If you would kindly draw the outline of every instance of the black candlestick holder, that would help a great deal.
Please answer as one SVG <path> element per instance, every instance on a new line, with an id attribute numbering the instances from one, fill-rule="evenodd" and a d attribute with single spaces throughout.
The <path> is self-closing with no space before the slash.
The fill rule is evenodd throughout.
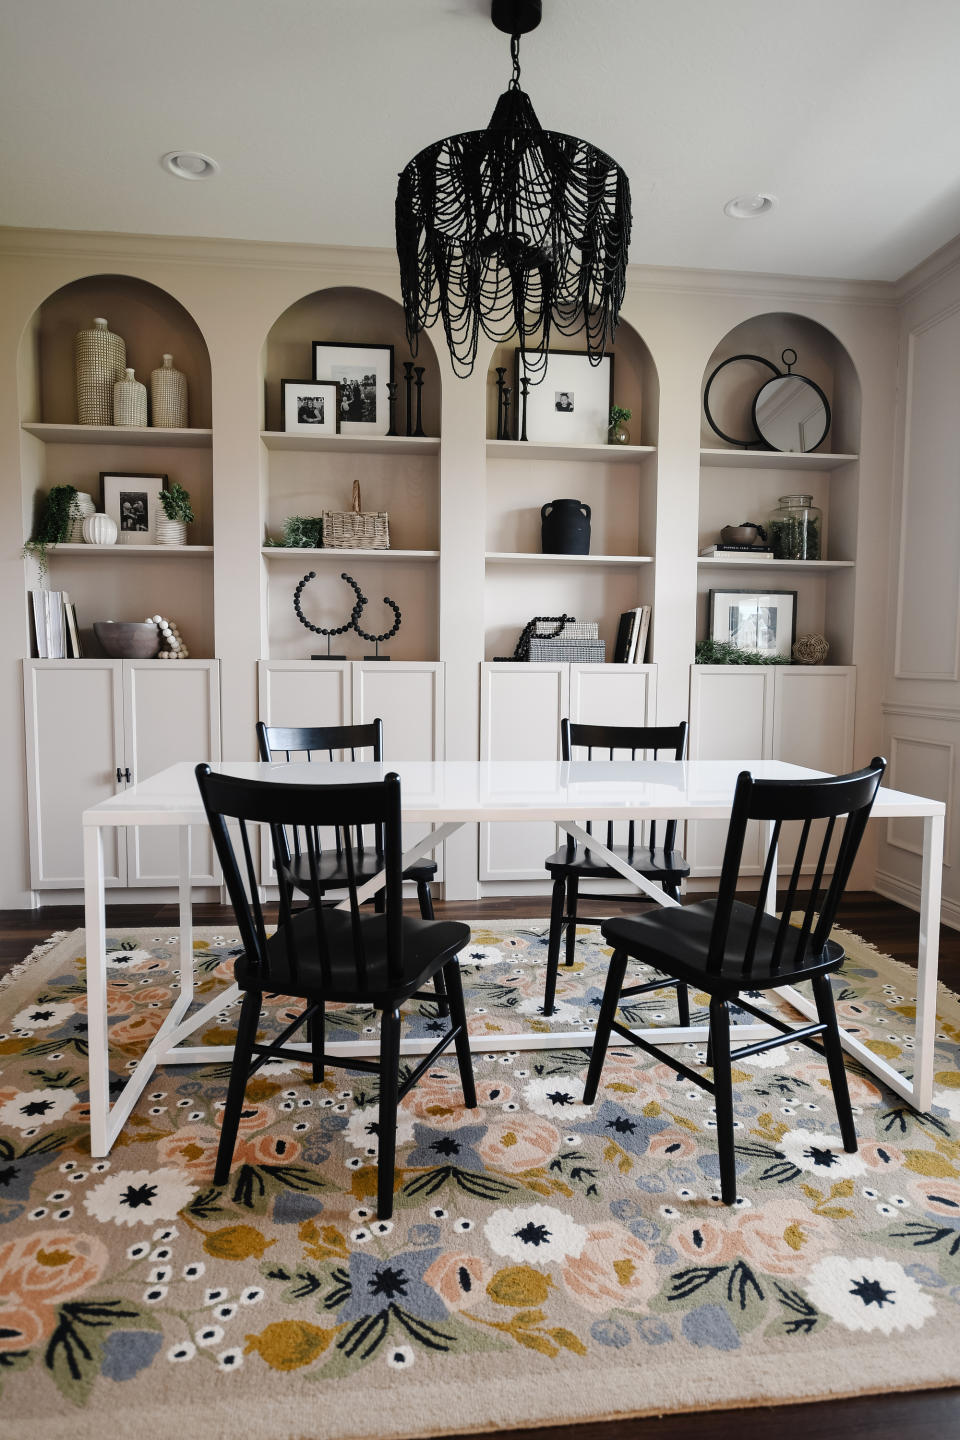
<path id="1" fill-rule="evenodd" d="M 395 424 L 395 411 L 398 387 L 397 382 L 391 381 L 387 383 L 387 387 L 389 410 L 389 423 L 388 436 L 394 437 L 398 434 Z"/>
<path id="2" fill-rule="evenodd" d="M 521 398 L 520 421 L 521 419 L 519 440 L 527 443 L 527 400 L 530 383 L 529 378 L 525 375 L 520 379 Z"/>
<path id="3" fill-rule="evenodd" d="M 406 361 L 404 365 L 404 376 L 406 411 L 406 423 L 405 432 L 407 436 L 412 436 L 412 386 L 414 365 L 412 361 Z"/>
<path id="4" fill-rule="evenodd" d="M 415 366 L 416 406 L 416 414 L 414 436 L 420 438 L 426 436 L 422 424 L 422 391 L 424 383 L 423 377 L 425 372 L 425 366 Z"/>
<path id="5" fill-rule="evenodd" d="M 509 412 L 510 408 L 511 387 L 505 385 L 502 392 L 503 402 L 503 438 L 510 438 Z"/>
<path id="6" fill-rule="evenodd" d="M 497 420 L 496 439 L 501 440 L 507 438 L 504 432 L 503 421 L 503 403 L 504 377 L 506 373 L 506 367 L 500 366 L 496 368 L 497 402 Z"/>

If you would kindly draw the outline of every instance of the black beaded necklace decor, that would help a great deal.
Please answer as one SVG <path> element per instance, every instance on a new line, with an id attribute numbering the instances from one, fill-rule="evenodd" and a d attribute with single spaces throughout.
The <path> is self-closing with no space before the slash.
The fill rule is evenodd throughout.
<path id="1" fill-rule="evenodd" d="M 567 336 L 585 331 L 588 359 L 597 365 L 614 336 L 624 293 L 631 224 L 630 188 L 626 175 L 610 156 L 579 138 L 542 129 L 528 95 L 520 88 L 519 41 L 541 23 L 543 0 L 492 0 L 491 17 L 496 28 L 511 36 L 512 79 L 498 101 L 487 129 L 457 134 L 427 146 L 400 172 L 396 203 L 396 237 L 408 342 L 415 356 L 419 334 L 441 317 L 455 373 L 466 378 L 474 368 L 480 331 L 497 343 L 518 334 L 532 384 L 542 381 L 553 328 Z"/>
<path id="2" fill-rule="evenodd" d="M 543 638 L 555 638 L 562 633 L 566 624 L 576 619 L 565 613 L 558 616 L 534 616 L 522 629 L 512 655 L 494 657 L 496 661 L 529 661 L 531 636 L 536 632 Z M 537 626 L 542 624 L 556 627 L 551 629 L 537 632 Z"/>
<path id="3" fill-rule="evenodd" d="M 318 626 L 307 619 L 302 610 L 301 596 L 308 583 L 316 577 L 316 571 L 310 571 L 301 578 L 295 588 L 293 599 L 294 612 L 302 625 L 313 633 L 327 637 L 327 655 L 313 655 L 310 659 L 341 660 L 347 659 L 346 655 L 334 655 L 330 653 L 330 640 L 332 636 L 343 634 L 352 629 L 362 638 L 375 645 L 375 655 L 363 657 L 369 660 L 389 660 L 390 656 L 380 656 L 379 644 L 392 638 L 399 630 L 402 617 L 399 605 L 389 597 L 383 597 L 383 603 L 393 611 L 395 619 L 390 629 L 377 635 L 361 629 L 358 622 L 368 600 L 355 579 L 344 571 L 339 577 L 354 590 L 355 600 L 349 620 L 340 626 L 332 627 Z"/>

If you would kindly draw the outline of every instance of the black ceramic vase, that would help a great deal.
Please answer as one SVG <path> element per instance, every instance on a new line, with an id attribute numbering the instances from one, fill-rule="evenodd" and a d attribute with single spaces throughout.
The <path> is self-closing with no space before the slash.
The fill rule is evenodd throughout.
<path id="1" fill-rule="evenodd" d="M 586 503 L 574 499 L 558 499 L 544 505 L 541 510 L 541 546 L 543 554 L 588 554 L 590 547 L 590 525 L 591 509 Z"/>

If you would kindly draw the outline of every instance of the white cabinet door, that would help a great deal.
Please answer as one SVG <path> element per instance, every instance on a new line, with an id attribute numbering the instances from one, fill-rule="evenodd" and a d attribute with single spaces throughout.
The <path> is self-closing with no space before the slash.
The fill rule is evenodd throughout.
<path id="1" fill-rule="evenodd" d="M 569 718 L 577 723 L 630 725 L 647 725 L 656 723 L 656 666 L 612 664 L 571 664 L 569 680 Z M 668 719 L 665 723 L 676 723 Z"/>
<path id="2" fill-rule="evenodd" d="M 83 884 L 81 812 L 113 795 L 123 782 L 117 779 L 125 764 L 122 731 L 121 660 L 25 660 L 23 664 L 32 888 L 81 889 Z M 103 831 L 106 885 L 116 886 L 126 883 L 126 854 L 113 827 Z"/>
<path id="3" fill-rule="evenodd" d="M 293 727 L 349 724 L 352 719 L 351 662 L 259 661 L 259 718 L 269 725 Z M 256 754 L 255 737 L 251 735 L 251 758 Z"/>
<path id="4" fill-rule="evenodd" d="M 190 660 L 162 663 L 152 660 L 124 660 L 123 665 L 123 712 L 125 763 L 135 784 L 182 760 L 220 759 L 219 661 L 213 660 Z M 143 827 L 127 830 L 128 884 L 132 886 L 168 886 L 177 884 L 179 832 L 167 827 Z M 192 879 L 199 884 L 219 884 L 208 827 L 192 827 Z"/>
<path id="5" fill-rule="evenodd" d="M 720 666 L 694 665 L 691 669 L 689 752 L 691 760 L 741 760 L 745 762 L 771 757 L 775 666 Z M 727 821 L 694 821 L 687 826 L 686 852 L 693 874 L 698 876 L 719 875 L 727 830 Z M 745 841 L 743 873 L 754 874 L 760 871 L 760 839 L 758 826 L 751 824 Z"/>
<path id="6" fill-rule="evenodd" d="M 481 760 L 531 760 L 560 759 L 560 719 L 569 712 L 570 668 L 566 663 L 510 663 L 484 662 L 481 667 Z M 480 843 L 480 880 L 545 879 L 544 860 L 556 847 L 556 827 L 549 822 L 482 824 Z"/>
<path id="7" fill-rule="evenodd" d="M 777 668 L 774 684 L 774 705 L 772 747 L 772 758 L 832 773 L 840 773 L 852 769 L 856 686 L 856 667 L 812 666 Z M 813 826 L 804 854 L 803 871 L 814 870 L 824 828 L 823 823 Z M 778 853 L 778 869 L 781 874 L 791 869 L 795 859 L 795 837 L 787 836 Z"/>

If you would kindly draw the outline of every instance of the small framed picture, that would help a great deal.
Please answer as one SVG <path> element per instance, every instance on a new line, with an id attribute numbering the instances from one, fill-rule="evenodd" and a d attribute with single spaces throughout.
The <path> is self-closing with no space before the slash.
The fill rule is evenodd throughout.
<path id="1" fill-rule="evenodd" d="M 613 356 L 605 355 L 597 366 L 591 365 L 587 354 L 550 350 L 547 355 L 546 371 L 541 382 L 529 386 L 526 405 L 526 435 L 530 443 L 607 444 L 613 398 Z M 514 413 L 517 437 L 521 434 L 523 402 L 520 387 L 523 375 L 535 373 L 525 367 L 523 350 L 515 349 Z"/>
<path id="2" fill-rule="evenodd" d="M 386 435 L 390 427 L 388 383 L 393 381 L 394 346 L 390 345 L 369 345 L 358 343 L 331 343 L 314 341 L 313 346 L 313 368 L 315 381 L 336 382 L 340 387 L 339 406 L 340 433 L 364 435 Z"/>
<path id="3" fill-rule="evenodd" d="M 156 537 L 156 520 L 160 510 L 159 491 L 168 488 L 167 474 L 139 474 L 108 472 L 100 472 L 101 509 L 116 522 L 118 529 L 118 542 L 122 544 L 154 544 Z"/>
<path id="4" fill-rule="evenodd" d="M 797 591 L 710 590 L 708 594 L 708 624 L 711 639 L 765 655 L 790 658 L 795 637 Z"/>
<path id="5" fill-rule="evenodd" d="M 299 433 L 305 435 L 333 435 L 338 433 L 340 428 L 340 385 L 333 381 L 293 380 L 281 380 L 283 428 L 286 432 Z"/>

